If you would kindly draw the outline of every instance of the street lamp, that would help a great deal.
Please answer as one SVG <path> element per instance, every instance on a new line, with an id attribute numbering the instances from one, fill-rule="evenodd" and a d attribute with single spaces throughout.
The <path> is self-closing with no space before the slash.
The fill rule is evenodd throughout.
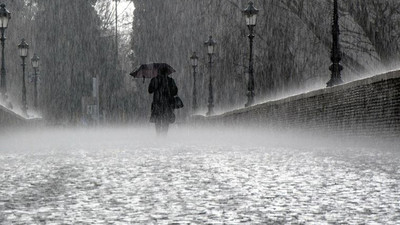
<path id="1" fill-rule="evenodd" d="M 213 100 L 214 102 L 213 95 L 212 74 L 212 57 L 215 52 L 215 47 L 216 43 L 212 38 L 212 36 L 209 36 L 209 40 L 205 42 L 205 46 L 207 47 L 207 53 L 209 57 L 209 77 L 210 75 L 209 82 L 209 90 L 208 107 L 208 111 L 206 115 L 209 116 L 213 115 L 214 114 L 213 107 L 214 109 Z"/>
<path id="2" fill-rule="evenodd" d="M 19 54 L 22 59 L 23 76 L 22 77 L 22 111 L 24 115 L 27 115 L 27 109 L 26 94 L 25 75 L 25 59 L 28 55 L 29 46 L 25 41 L 25 39 L 22 39 L 21 43 L 18 45 L 19 53 Z"/>
<path id="3" fill-rule="evenodd" d="M 0 85 L 1 93 L 3 100 L 6 100 L 7 87 L 6 86 L 6 78 L 5 59 L 4 49 L 5 47 L 5 41 L 6 39 L 4 34 L 5 30 L 8 26 L 9 21 L 11 18 L 11 13 L 5 8 L 5 4 L 1 4 L 0 7 L 0 25 L 1 39 L 0 37 L 2 47 L 2 51 L 1 70 L 1 81 Z"/>
<path id="4" fill-rule="evenodd" d="M 253 40 L 255 36 L 254 36 L 253 32 L 256 25 L 257 19 L 257 15 L 259 11 L 259 10 L 254 7 L 253 2 L 249 2 L 248 7 L 241 12 L 244 14 L 246 20 L 246 24 L 249 28 L 250 34 L 248 35 L 250 43 L 249 65 L 249 69 L 248 90 L 248 94 L 247 92 L 248 101 L 245 105 L 245 108 L 254 104 L 254 95 L 255 97 L 254 88 L 255 84 L 254 83 L 254 78 L 253 57 Z"/>
<path id="5" fill-rule="evenodd" d="M 343 70 L 343 66 L 340 64 L 341 58 L 341 54 L 339 40 L 340 31 L 339 26 L 338 4 L 337 0 L 334 0 L 334 10 L 333 15 L 332 34 L 333 40 L 332 44 L 331 57 L 332 64 L 329 68 L 329 69 L 332 73 L 331 74 L 331 78 L 327 83 L 327 87 L 332 87 L 343 83 L 342 79 L 341 78 L 341 71 Z"/>
<path id="6" fill-rule="evenodd" d="M 197 109 L 197 98 L 196 81 L 196 69 L 198 65 L 198 58 L 195 51 L 193 54 L 190 58 L 192 67 L 193 67 L 193 98 L 192 107 L 193 113 L 195 113 Z"/>
<path id="7" fill-rule="evenodd" d="M 38 82 L 37 70 L 39 66 L 39 58 L 35 53 L 31 60 L 32 66 L 34 69 L 34 107 L 37 111 L 37 94 L 38 96 L 37 87 L 37 80 Z"/>

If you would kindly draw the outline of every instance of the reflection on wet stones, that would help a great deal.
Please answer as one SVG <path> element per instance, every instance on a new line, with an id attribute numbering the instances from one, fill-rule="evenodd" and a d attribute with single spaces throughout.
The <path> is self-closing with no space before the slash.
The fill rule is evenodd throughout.
<path id="1" fill-rule="evenodd" d="M 358 224 L 374 222 L 381 224 L 400 224 L 400 179 L 398 164 L 400 157 L 398 153 L 376 154 L 372 151 L 359 156 L 347 157 L 339 152 L 303 151 L 288 148 L 270 149 L 262 147 L 255 149 L 221 148 L 217 151 L 193 146 L 160 149 L 90 150 L 74 150 L 61 154 L 5 154 L 0 157 L 1 180 L 0 193 L 0 223 L 5 224 L 40 224 L 44 223 L 67 224 L 85 223 L 90 224 L 261 224 L 288 224 L 331 223 Z"/>

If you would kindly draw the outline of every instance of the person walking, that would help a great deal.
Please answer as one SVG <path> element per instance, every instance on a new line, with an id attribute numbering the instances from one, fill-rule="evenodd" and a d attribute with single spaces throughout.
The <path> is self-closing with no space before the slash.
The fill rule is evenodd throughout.
<path id="1" fill-rule="evenodd" d="M 166 135 L 169 128 L 169 124 L 174 123 L 175 121 L 174 107 L 173 106 L 174 98 L 178 93 L 178 89 L 175 82 L 173 78 L 168 77 L 168 68 L 164 67 L 159 69 L 157 76 L 151 79 L 148 91 L 151 94 L 153 94 L 153 101 L 151 107 L 151 113 L 150 122 L 155 123 L 156 133 L 159 135 Z"/>

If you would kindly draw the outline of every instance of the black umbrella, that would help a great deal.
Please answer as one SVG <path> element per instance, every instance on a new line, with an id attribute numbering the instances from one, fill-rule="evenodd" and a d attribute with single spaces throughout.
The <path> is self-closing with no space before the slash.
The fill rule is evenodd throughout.
<path id="1" fill-rule="evenodd" d="M 159 71 L 162 69 L 166 69 L 167 73 L 167 75 L 169 75 L 177 71 L 175 71 L 171 66 L 166 63 L 153 63 L 149 64 L 143 64 L 138 68 L 129 74 L 132 76 L 136 78 L 152 78 L 157 76 Z"/>

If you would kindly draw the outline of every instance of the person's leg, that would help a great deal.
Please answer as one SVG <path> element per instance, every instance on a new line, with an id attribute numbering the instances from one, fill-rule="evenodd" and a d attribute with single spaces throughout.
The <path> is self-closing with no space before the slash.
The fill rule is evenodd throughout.
<path id="1" fill-rule="evenodd" d="M 168 128 L 168 122 L 165 120 L 160 120 L 159 123 L 159 125 L 157 129 L 157 134 L 161 136 L 165 136 L 167 134 Z"/>
<path id="2" fill-rule="evenodd" d="M 157 120 L 155 123 L 155 127 L 157 135 L 160 135 L 162 132 L 162 124 L 160 120 Z"/>
<path id="3" fill-rule="evenodd" d="M 163 125 L 162 130 L 163 135 L 167 135 L 169 127 L 169 122 L 168 121 L 164 121 Z"/>

